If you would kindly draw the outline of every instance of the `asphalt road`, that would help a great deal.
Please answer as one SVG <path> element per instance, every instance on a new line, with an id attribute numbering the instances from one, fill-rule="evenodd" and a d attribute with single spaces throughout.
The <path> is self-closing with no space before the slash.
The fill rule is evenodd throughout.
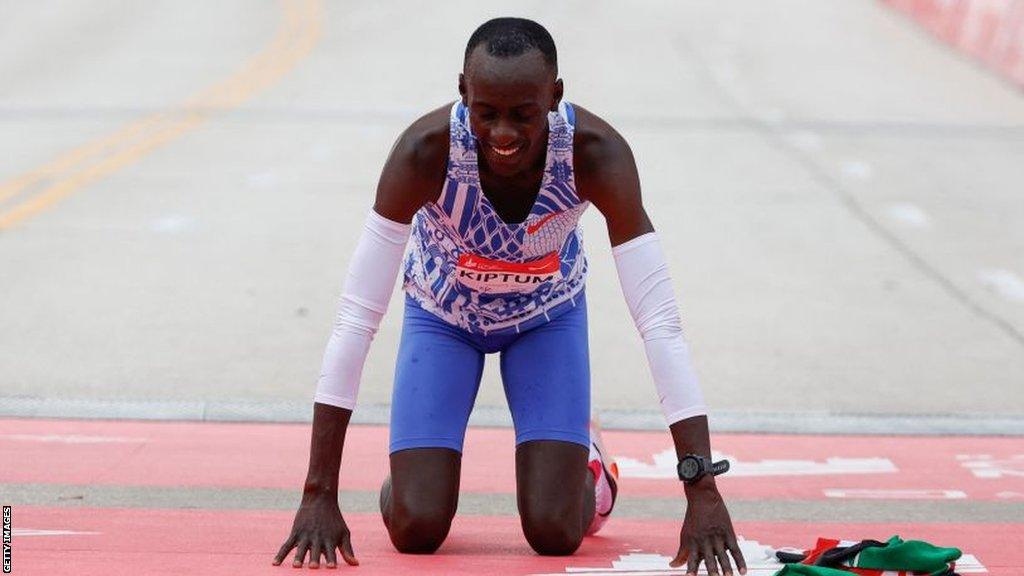
<path id="1" fill-rule="evenodd" d="M 455 99 L 464 43 L 478 23 L 506 12 L 506 4 L 469 2 L 431 4 L 356 2 L 55 2 L 4 2 L 0 31 L 0 410 L 7 415 L 43 415 L 46 401 L 67 416 L 119 410 L 122 416 L 174 416 L 176 406 L 247 404 L 258 419 L 284 405 L 307 415 L 344 272 L 386 155 L 397 134 L 421 113 Z M 826 414 L 889 415 L 892 423 L 940 413 L 976 420 L 993 414 L 1018 423 L 1024 418 L 1024 115 L 1023 93 L 934 40 L 876 1 L 774 2 L 521 3 L 517 13 L 543 22 L 556 39 L 567 98 L 608 119 L 630 142 L 640 166 L 645 204 L 665 244 L 698 374 L 712 411 L 743 423 L 755 415 L 785 415 L 778 429 Z M 601 216 L 592 208 L 583 220 L 592 272 L 588 282 L 594 407 L 649 421 L 660 417 L 643 350 L 621 296 Z M 370 352 L 359 404 L 385 418 L 401 318 L 396 298 Z M 504 399 L 492 356 L 477 401 L 482 413 L 501 415 Z"/>

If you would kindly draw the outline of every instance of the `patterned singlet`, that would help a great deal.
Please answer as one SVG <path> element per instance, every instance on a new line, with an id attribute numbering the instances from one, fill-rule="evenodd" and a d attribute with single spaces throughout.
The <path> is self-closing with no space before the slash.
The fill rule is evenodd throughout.
<path id="1" fill-rule="evenodd" d="M 552 307 L 571 300 L 573 305 L 584 285 L 587 269 L 579 218 L 590 203 L 577 197 L 573 172 L 573 136 L 575 120 L 573 106 L 563 101 L 556 112 L 548 112 L 549 132 L 545 168 L 538 195 L 524 223 L 506 224 L 482 192 L 478 171 L 476 141 L 470 129 L 468 109 L 457 101 L 452 107 L 450 118 L 450 146 L 446 177 L 440 196 L 420 209 L 414 217 L 408 252 L 405 257 L 403 289 L 424 309 L 454 325 L 479 334 L 514 328 L 518 332 L 521 323 L 540 315 L 547 316 Z"/>

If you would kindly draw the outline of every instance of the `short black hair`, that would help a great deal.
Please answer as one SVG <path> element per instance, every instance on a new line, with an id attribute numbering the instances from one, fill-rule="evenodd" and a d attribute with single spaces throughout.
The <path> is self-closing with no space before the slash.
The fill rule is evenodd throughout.
<path id="1" fill-rule="evenodd" d="M 468 41 L 464 58 L 464 69 L 473 50 L 480 44 L 484 44 L 489 55 L 501 58 L 518 56 L 532 49 L 539 50 L 547 64 L 552 67 L 557 77 L 557 53 L 553 39 L 547 30 L 537 22 L 528 19 L 511 17 L 501 17 L 487 21 L 475 30 Z"/>

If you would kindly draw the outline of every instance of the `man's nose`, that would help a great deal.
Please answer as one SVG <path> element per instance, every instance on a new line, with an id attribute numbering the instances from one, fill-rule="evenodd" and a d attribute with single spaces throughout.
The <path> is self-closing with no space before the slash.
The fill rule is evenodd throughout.
<path id="1" fill-rule="evenodd" d="M 491 135 L 492 142 L 497 146 L 504 146 L 513 144 L 518 139 L 518 133 L 512 124 L 508 121 L 503 119 L 499 119 L 492 130 Z"/>

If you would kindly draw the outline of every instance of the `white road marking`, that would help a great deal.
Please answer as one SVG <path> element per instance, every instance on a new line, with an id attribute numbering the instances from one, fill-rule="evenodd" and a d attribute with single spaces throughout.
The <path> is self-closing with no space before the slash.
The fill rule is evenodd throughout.
<path id="1" fill-rule="evenodd" d="M 872 165 L 864 161 L 855 159 L 845 161 L 842 166 L 842 171 L 844 175 L 850 178 L 860 180 L 869 180 L 873 175 L 873 169 Z"/>
<path id="2" fill-rule="evenodd" d="M 891 219 L 909 226 L 921 228 L 929 226 L 931 221 L 930 217 L 919 207 L 910 203 L 898 203 L 889 205 L 885 209 L 885 214 Z"/>
<path id="3" fill-rule="evenodd" d="M 1002 491 L 996 494 L 997 497 L 1003 499 L 1024 499 L 1024 493 L 1020 492 L 1008 491 Z"/>
<path id="4" fill-rule="evenodd" d="M 1024 454 L 1017 454 L 1004 459 L 997 459 L 989 455 L 977 455 L 971 458 L 957 457 L 963 467 L 969 469 L 976 478 L 1001 478 L 1005 476 L 1014 477 L 1024 477 Z"/>
<path id="5" fill-rule="evenodd" d="M 626 555 L 620 555 L 618 560 L 613 560 L 610 567 L 589 567 L 567 566 L 564 573 L 552 573 L 533 576 L 549 576 L 571 574 L 578 576 L 612 574 L 616 576 L 655 576 L 685 574 L 686 565 L 672 569 L 668 565 L 672 557 L 654 553 L 632 552 Z M 753 540 L 746 540 L 737 534 L 737 541 L 747 565 L 747 576 L 771 576 L 784 566 L 774 555 L 775 549 Z M 706 569 L 702 566 L 698 573 L 707 574 Z"/>
<path id="6" fill-rule="evenodd" d="M 79 435 L 74 434 L 68 435 L 58 435 L 54 434 L 46 435 L 16 434 L 0 434 L 0 439 L 41 442 L 55 442 L 71 444 L 102 443 L 131 443 L 146 442 L 148 438 L 119 437 Z"/>
<path id="7" fill-rule="evenodd" d="M 875 473 L 893 473 L 898 471 L 896 467 L 890 460 L 883 458 L 828 458 L 823 462 L 808 460 L 766 460 L 750 462 L 744 462 L 730 456 L 714 452 L 713 456 L 715 460 L 726 458 L 730 460 L 730 469 L 728 473 L 731 477 L 747 477 L 866 474 Z M 621 476 L 627 478 L 651 478 L 678 479 L 676 468 L 677 461 L 674 449 L 667 449 L 652 456 L 653 464 L 626 457 L 616 457 Z"/>
<path id="8" fill-rule="evenodd" d="M 824 489 L 824 495 L 829 498 L 852 499 L 926 499 L 930 500 L 939 499 L 967 499 L 967 494 L 959 490 L 923 489 Z"/>
<path id="9" fill-rule="evenodd" d="M 988 269 L 978 271 L 977 275 L 980 281 L 987 287 L 1005 299 L 1014 302 L 1024 302 L 1024 281 L 1011 271 L 1004 269 Z"/>
<path id="10" fill-rule="evenodd" d="M 987 569 L 973 554 L 963 554 L 960 558 L 956 560 L 956 573 L 961 574 L 989 573 Z"/>
<path id="11" fill-rule="evenodd" d="M 58 530 L 52 530 L 16 528 L 12 530 L 12 537 L 27 537 L 50 536 L 73 535 L 97 535 L 102 532 L 82 531 Z"/>
<path id="12" fill-rule="evenodd" d="M 620 555 L 618 560 L 611 561 L 612 567 L 589 567 L 567 566 L 564 572 L 556 573 L 535 574 L 531 576 L 563 576 L 568 573 L 577 576 L 601 576 L 605 575 L 626 576 L 648 576 L 681 575 L 686 573 L 686 565 L 671 569 L 668 565 L 672 557 L 659 554 L 645 553 L 631 553 L 626 555 Z M 737 534 L 737 541 L 747 565 L 747 576 L 772 576 L 784 566 L 775 556 L 776 550 L 801 553 L 804 549 L 789 547 L 775 548 L 761 544 L 753 540 L 746 540 Z M 970 554 L 963 554 L 956 562 L 957 573 L 970 574 L 987 572 L 986 567 L 980 563 L 976 557 Z M 858 542 L 841 540 L 839 545 L 852 545 Z M 702 565 L 697 574 L 707 575 L 706 568 Z M 814 543 L 808 542 L 806 546 L 810 547 Z"/>

